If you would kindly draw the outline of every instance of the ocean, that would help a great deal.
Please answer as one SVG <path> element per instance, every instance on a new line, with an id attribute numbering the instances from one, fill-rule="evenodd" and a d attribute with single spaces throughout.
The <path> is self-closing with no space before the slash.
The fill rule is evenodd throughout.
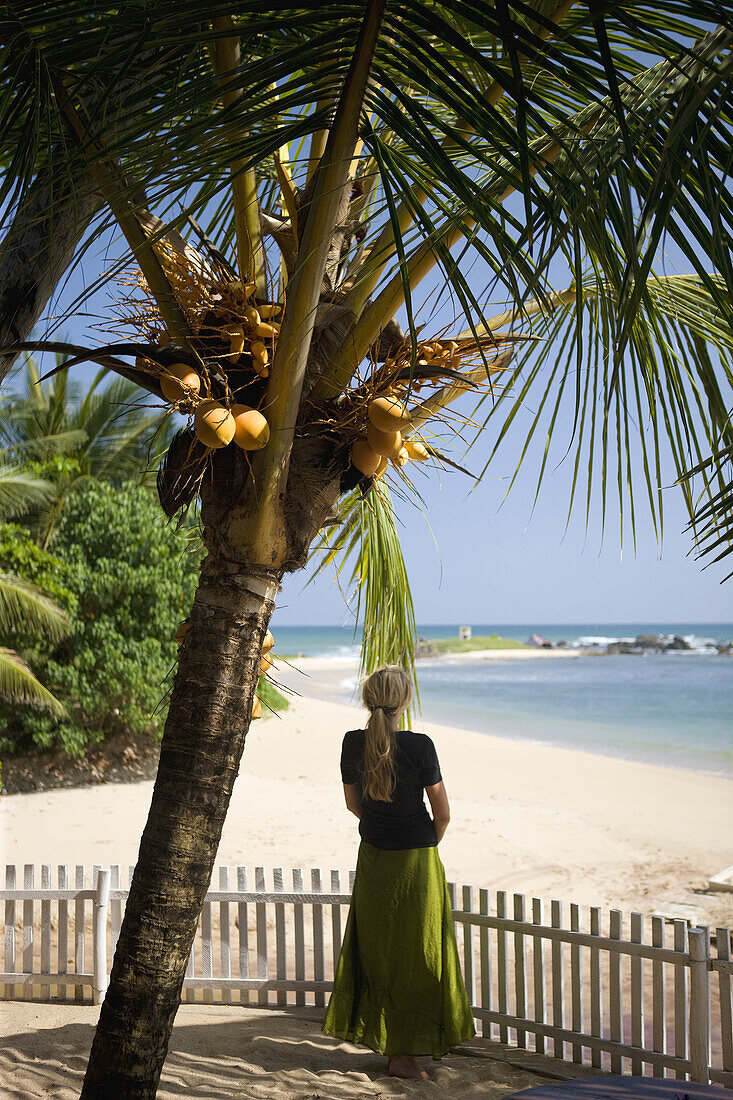
<path id="1" fill-rule="evenodd" d="M 574 659 L 494 659 L 482 662 L 464 660 L 458 655 L 437 660 L 420 660 L 417 665 L 422 719 L 516 739 L 719 775 L 733 776 L 733 656 L 718 656 L 714 644 L 733 639 L 733 623 L 530 624 L 471 624 L 474 635 L 499 634 L 522 642 L 535 632 L 556 644 L 561 641 L 574 648 L 632 639 L 641 634 L 679 635 L 694 649 L 639 656 L 580 656 Z M 329 658 L 358 656 L 359 642 L 352 629 L 327 626 L 302 627 L 279 626 L 275 617 L 272 627 L 278 652 Z M 457 637 L 458 625 L 420 624 L 417 635 L 428 638 Z M 345 678 L 342 685 L 344 701 L 352 697 L 354 682 Z"/>

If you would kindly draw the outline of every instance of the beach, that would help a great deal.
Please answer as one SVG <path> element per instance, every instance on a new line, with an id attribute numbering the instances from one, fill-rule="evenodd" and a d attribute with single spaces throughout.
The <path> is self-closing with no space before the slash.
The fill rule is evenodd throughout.
<path id="1" fill-rule="evenodd" d="M 434 737 L 451 803 L 452 822 L 440 850 L 449 878 L 459 883 L 645 913 L 683 904 L 704 923 L 732 923 L 732 896 L 704 892 L 709 877 L 733 862 L 733 784 L 729 779 L 576 751 L 418 721 L 412 727 Z M 275 680 L 292 691 L 289 710 L 252 724 L 219 849 L 217 863 L 349 870 L 354 867 L 358 841 L 357 822 L 345 809 L 339 771 L 340 744 L 345 730 L 363 725 L 363 709 L 333 701 L 356 674 L 356 662 L 311 658 L 277 666 Z M 134 864 L 152 792 L 152 780 L 9 795 L 2 799 L 4 863 Z"/>
<path id="2" fill-rule="evenodd" d="M 733 924 L 733 895 L 707 892 L 708 878 L 733 862 L 733 785 L 729 779 L 515 740 L 417 720 L 412 726 L 433 736 L 451 803 L 452 821 L 439 850 L 450 881 L 588 906 L 679 916 L 714 926 Z M 345 871 L 354 867 L 358 842 L 357 822 L 345 809 L 339 771 L 340 744 L 345 730 L 363 725 L 364 711 L 336 700 L 356 675 L 356 662 L 312 658 L 277 666 L 276 679 L 293 693 L 288 711 L 252 724 L 223 834 L 216 864 L 276 867 L 315 867 Z M 206 1097 L 345 1098 L 411 1095 L 419 1086 L 388 1080 L 378 1056 L 321 1037 L 315 1010 L 285 1012 L 210 1005 L 187 1005 L 179 1013 L 160 1095 L 172 1097 L 186 1091 Z M 87 864 L 134 863 L 152 792 L 152 779 L 4 796 L 0 801 L 4 863 Z M 5 1050 L 0 1055 L 0 1097 L 77 1096 L 98 1008 L 18 1002 L 8 1007 Z M 435 1067 L 431 1096 L 503 1096 L 541 1081 L 523 1068 L 464 1052 Z"/>

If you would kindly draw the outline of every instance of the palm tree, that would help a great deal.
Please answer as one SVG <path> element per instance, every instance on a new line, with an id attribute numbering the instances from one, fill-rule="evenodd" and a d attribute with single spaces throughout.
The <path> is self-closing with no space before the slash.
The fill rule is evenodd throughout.
<path id="1" fill-rule="evenodd" d="M 191 947 L 250 719 L 265 634 L 283 574 L 302 568 L 323 530 L 340 532 L 322 545 L 353 559 L 367 610 L 405 633 L 397 655 L 408 661 L 410 624 L 391 495 L 416 498 L 408 460 L 449 466 L 467 443 L 489 439 L 488 459 L 520 428 L 520 462 L 538 430 L 555 440 L 565 403 L 572 409 L 573 496 L 600 497 L 605 512 L 613 485 L 621 514 L 635 516 L 638 485 L 658 526 L 666 471 L 681 480 L 694 524 L 717 533 L 731 506 L 723 464 L 731 456 L 733 270 L 729 258 L 732 52 L 731 16 L 716 0 L 671 0 L 620 6 L 568 0 L 351 0 L 309 6 L 163 0 L 102 12 L 95 3 L 16 3 L 4 26 L 0 118 L 8 170 L 1 196 L 13 213 L 0 274 L 0 301 L 9 301 L 22 254 L 37 257 L 40 270 L 16 315 L 0 317 L 4 361 L 26 348 L 48 270 L 65 265 L 71 238 L 92 240 L 106 217 L 119 225 L 141 274 L 125 276 L 117 318 L 121 340 L 101 348 L 75 349 L 67 367 L 85 355 L 171 401 L 194 421 L 172 441 L 158 482 L 162 505 L 173 515 L 200 496 L 206 557 L 172 693 L 155 791 L 84 1087 L 84 1097 L 154 1097 Z M 85 166 L 107 211 L 96 224 L 88 202 L 69 220 L 68 197 Z M 690 268 L 680 278 L 657 273 L 667 239 Z M 73 226 L 56 245 L 46 227 L 55 201 Z M 377 465 L 380 449 L 394 456 L 389 488 Z M 396 414 L 404 435 L 374 431 Z M 65 185 L 43 204 L 54 172 Z M 112 86 L 124 72 L 125 96 Z"/>
<path id="2" fill-rule="evenodd" d="M 172 433 L 172 421 L 158 408 L 147 408 L 142 402 L 149 395 L 128 379 L 116 377 L 103 367 L 84 391 L 78 382 L 72 382 L 63 367 L 64 356 L 57 353 L 57 369 L 49 382 L 43 383 L 36 361 L 26 354 L 21 391 L 0 396 L 0 443 L 14 462 L 52 473 L 53 493 L 35 508 L 27 521 L 41 544 L 47 547 L 68 495 L 90 480 L 102 480 L 119 486 L 129 480 L 151 480 L 156 458 L 167 449 Z"/>
<path id="3" fill-rule="evenodd" d="M 69 626 L 68 616 L 40 589 L 23 578 L 9 571 L 0 564 L 0 636 L 5 640 L 20 632 L 40 631 L 55 641 L 63 637 Z M 13 649 L 0 644 L 0 698 L 45 710 L 58 717 L 65 716 L 66 711 L 63 705 L 36 677 L 26 661 Z M 29 472 L 6 464 L 0 451 L 0 523 L 18 517 L 35 505 L 47 502 L 52 492 L 52 486 Z"/>

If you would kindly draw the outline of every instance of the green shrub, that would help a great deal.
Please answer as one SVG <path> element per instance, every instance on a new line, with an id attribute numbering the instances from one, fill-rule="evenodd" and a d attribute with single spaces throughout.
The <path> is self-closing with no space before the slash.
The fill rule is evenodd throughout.
<path id="1" fill-rule="evenodd" d="M 50 652 L 42 654 L 37 671 L 46 685 L 64 702 L 71 718 L 61 721 L 20 707 L 8 708 L 8 733 L 0 748 L 52 747 L 57 745 L 70 755 L 82 755 L 86 748 L 118 732 L 161 734 L 168 707 L 158 705 L 167 688 L 166 679 L 177 661 L 176 628 L 192 606 L 200 556 L 190 553 L 185 536 L 176 532 L 162 514 L 156 499 L 145 489 L 131 484 L 118 489 L 104 483 L 90 483 L 69 496 L 54 535 L 52 556 L 60 562 L 56 583 L 70 592 L 71 633 Z M 41 577 L 41 559 L 36 563 L 29 552 L 33 580 L 52 594 L 53 576 Z"/>

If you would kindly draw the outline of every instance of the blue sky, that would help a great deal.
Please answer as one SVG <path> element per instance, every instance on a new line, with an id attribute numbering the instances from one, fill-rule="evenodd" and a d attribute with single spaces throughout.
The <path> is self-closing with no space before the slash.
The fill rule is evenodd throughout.
<path id="1" fill-rule="evenodd" d="M 687 519 L 679 489 L 665 488 L 665 534 L 661 548 L 642 505 L 638 522 L 636 551 L 628 535 L 620 548 L 618 516 L 610 505 L 604 540 L 595 500 L 587 535 L 583 506 L 565 528 L 571 473 L 569 462 L 559 462 L 546 478 L 537 506 L 532 510 L 535 474 L 545 439 L 539 438 L 525 474 L 520 477 L 507 501 L 502 501 L 516 461 L 517 444 L 500 452 L 489 473 L 477 487 L 462 473 L 410 467 L 424 501 L 424 511 L 399 501 L 398 513 L 418 623 L 479 622 L 483 623 L 726 622 L 733 620 L 733 580 L 722 587 L 719 582 L 731 565 L 703 570 L 690 554 L 691 538 L 682 532 Z M 281 624 L 351 624 L 354 620 L 332 571 L 306 586 L 307 573 L 285 577 L 277 618 Z M 107 242 L 93 247 L 59 292 L 48 313 L 57 318 L 83 289 L 98 277 L 107 258 L 117 250 Z M 106 339 L 91 327 L 109 307 L 108 291 L 100 292 L 84 307 L 88 317 L 71 319 L 59 326 L 53 336 L 93 345 Z M 488 440 L 471 451 L 465 463 L 475 472 L 480 469 L 488 451 Z M 92 369 L 77 366 L 74 376 L 90 378 Z M 437 331 L 448 318 L 438 309 L 434 323 Z M 566 285 L 558 275 L 558 290 Z M 666 475 L 673 480 L 670 464 Z"/>

